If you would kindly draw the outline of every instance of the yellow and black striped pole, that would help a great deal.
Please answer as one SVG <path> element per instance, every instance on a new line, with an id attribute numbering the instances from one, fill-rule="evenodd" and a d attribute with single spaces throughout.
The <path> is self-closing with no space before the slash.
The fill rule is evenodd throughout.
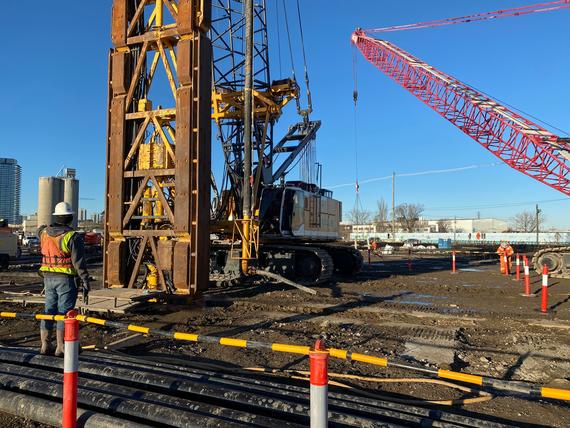
<path id="1" fill-rule="evenodd" d="M 570 401 L 570 390 L 543 387 L 526 382 L 514 381 L 505 381 L 483 376 L 440 369 L 429 369 L 389 361 L 385 358 L 350 351 L 344 349 L 328 348 L 330 357 L 344 360 L 351 361 L 383 367 L 391 367 L 420 372 L 444 379 L 473 384 L 483 387 L 487 387 L 506 392 L 513 392 L 539 398 L 545 398 Z M 264 342 L 234 338 L 203 335 L 192 333 L 160 330 L 160 329 L 113 321 L 81 315 L 77 315 L 77 321 L 107 327 L 136 332 L 150 336 L 154 336 L 176 340 L 252 349 L 265 350 L 294 354 L 309 355 L 310 347 L 302 345 Z M 0 318 L 12 318 L 63 321 L 65 317 L 61 315 L 54 315 L 8 312 L 0 312 Z"/>

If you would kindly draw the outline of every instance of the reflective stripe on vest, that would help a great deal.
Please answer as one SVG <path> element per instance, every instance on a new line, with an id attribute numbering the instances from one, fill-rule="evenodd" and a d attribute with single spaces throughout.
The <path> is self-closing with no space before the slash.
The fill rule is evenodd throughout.
<path id="1" fill-rule="evenodd" d="M 70 231 L 57 236 L 51 236 L 44 230 L 41 234 L 40 239 L 42 256 L 42 264 L 40 271 L 45 272 L 62 273 L 70 275 L 77 275 L 77 272 L 74 268 L 72 263 L 70 246 L 69 246 L 71 239 L 75 233 L 75 231 Z"/>

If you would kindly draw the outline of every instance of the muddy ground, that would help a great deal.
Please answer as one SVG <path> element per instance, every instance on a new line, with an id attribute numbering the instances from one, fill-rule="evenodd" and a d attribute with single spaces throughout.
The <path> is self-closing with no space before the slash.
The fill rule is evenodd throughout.
<path id="1" fill-rule="evenodd" d="M 530 298 L 521 296 L 522 283 L 500 274 L 495 260 L 460 256 L 458 274 L 450 273 L 450 255 L 426 255 L 413 255 L 412 270 L 408 271 L 407 256 L 374 257 L 355 278 L 338 278 L 332 285 L 317 287 L 318 295 L 312 296 L 295 289 L 272 285 L 212 289 L 191 306 L 166 307 L 162 305 L 125 316 L 112 317 L 156 327 L 269 342 L 308 344 L 323 336 L 328 346 L 379 356 L 386 356 L 391 361 L 432 368 L 439 367 L 506 380 L 525 380 L 545 386 L 570 389 L 570 280 L 551 279 L 549 291 L 549 314 L 539 313 L 540 297 Z M 156 339 L 84 325 L 82 329 L 83 344 L 103 347 L 117 341 L 129 339 L 110 347 L 118 351 L 156 358 L 172 357 L 231 367 L 257 367 L 307 370 L 307 359 L 293 355 Z M 456 407 L 456 411 L 494 416 L 499 421 L 513 424 L 563 427 L 570 426 L 570 408 L 567 403 L 499 395 L 489 401 Z M 376 393 L 406 400 L 427 399 L 445 400 L 466 397 L 463 393 L 444 386 L 409 381 L 398 383 L 365 383 L 354 381 L 351 385 Z M 24 320 L 0 320 L 0 344 L 34 346 L 38 343 L 37 323 Z M 392 368 L 388 369 L 343 361 L 332 361 L 330 371 L 338 373 L 361 374 L 386 378 L 419 378 L 422 374 Z M 10 272 L 0 273 L 0 290 L 24 290 L 27 284 L 38 283 L 32 272 L 23 273 L 13 268 Z M 1 310 L 40 311 L 40 306 L 24 308 L 15 304 L 0 303 Z M 540 277 L 532 273 L 531 291 L 540 291 Z M 93 266 L 93 275 L 100 278 L 100 267 Z M 11 426 L 31 426 L 17 424 L 11 419 Z M 17 285 L 7 285 L 11 280 Z"/>

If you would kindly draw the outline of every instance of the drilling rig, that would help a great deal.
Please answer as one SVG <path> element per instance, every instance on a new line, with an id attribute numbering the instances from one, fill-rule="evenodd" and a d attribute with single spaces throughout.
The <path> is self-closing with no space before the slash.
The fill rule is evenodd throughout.
<path id="1" fill-rule="evenodd" d="M 333 273 L 354 274 L 361 268 L 362 256 L 357 250 L 337 243 L 342 208 L 329 191 L 320 187 L 315 171 L 315 137 L 321 123 L 310 119 L 312 107 L 306 72 L 308 107 L 301 109 L 299 85 L 294 77 L 272 80 L 270 72 L 266 1 L 239 0 L 113 0 L 112 40 L 114 47 L 110 52 L 105 259 L 105 286 L 109 288 L 141 288 L 191 295 L 207 289 L 210 280 L 223 283 L 264 274 L 281 277 L 307 285 L 323 283 L 331 279 Z M 280 139 L 274 139 L 274 127 L 287 104 L 295 104 L 300 118 Z M 219 187 L 211 167 L 211 128 L 215 129 L 224 156 L 223 177 Z M 287 175 L 298 162 L 304 172 L 300 180 L 286 181 Z"/>
<path id="2" fill-rule="evenodd" d="M 315 171 L 315 137 L 322 123 L 310 119 L 312 105 L 307 68 L 305 63 L 305 82 L 307 93 L 307 108 L 301 108 L 300 89 L 295 77 L 272 79 L 270 69 L 266 1 L 219 0 L 214 3 L 211 36 L 214 48 L 213 59 L 213 118 L 225 160 L 221 192 L 216 187 L 213 194 L 218 195 L 212 207 L 213 232 L 221 239 L 212 245 L 211 259 L 212 277 L 225 280 L 252 273 L 272 272 L 305 284 L 324 283 L 332 277 L 333 272 L 349 275 L 358 272 L 362 263 L 361 254 L 350 247 L 330 244 L 338 239 L 338 225 L 341 218 L 341 203 L 332 198 L 332 192 L 321 188 L 318 177 L 322 171 Z M 274 138 L 274 127 L 286 105 L 296 104 L 299 122 L 290 125 L 285 135 L 278 140 Z M 301 166 L 301 180 L 287 181 L 286 176 L 297 161 Z M 242 245 L 236 248 L 236 241 Z"/>

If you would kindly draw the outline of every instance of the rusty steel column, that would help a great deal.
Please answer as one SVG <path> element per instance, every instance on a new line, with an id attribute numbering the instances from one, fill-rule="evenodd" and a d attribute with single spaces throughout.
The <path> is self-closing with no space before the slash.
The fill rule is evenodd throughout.
<path id="1" fill-rule="evenodd" d="M 143 287 L 190 295 L 207 288 L 209 265 L 209 227 L 211 151 L 210 147 L 211 107 L 211 44 L 207 36 L 210 23 L 211 0 L 113 0 L 112 39 L 114 47 L 110 54 L 109 113 L 107 152 L 107 178 L 104 274 L 105 287 Z"/>

